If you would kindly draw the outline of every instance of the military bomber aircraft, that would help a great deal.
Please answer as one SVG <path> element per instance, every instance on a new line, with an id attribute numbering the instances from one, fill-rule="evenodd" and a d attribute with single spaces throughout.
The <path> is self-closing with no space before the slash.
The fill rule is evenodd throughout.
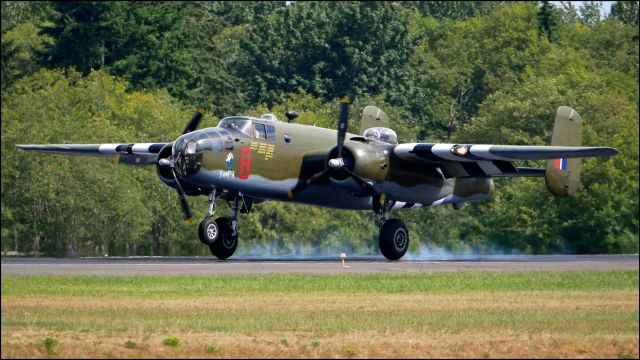
<path id="1" fill-rule="evenodd" d="M 347 133 L 348 117 L 348 98 L 341 100 L 337 131 L 293 123 L 298 114 L 294 111 L 285 112 L 288 122 L 280 121 L 272 113 L 259 117 L 233 116 L 223 118 L 216 127 L 196 130 L 204 112 L 198 110 L 176 141 L 162 143 L 16 145 L 19 149 L 59 154 L 115 157 L 119 163 L 138 165 L 155 165 L 159 179 L 177 191 L 185 218 L 192 218 L 186 196 L 207 195 L 209 204 L 208 211 L 199 225 L 199 238 L 219 260 L 232 256 L 238 245 L 237 212 L 248 213 L 253 205 L 267 200 L 288 201 L 334 208 L 375 211 L 380 217 L 379 249 L 388 260 L 399 260 L 408 250 L 409 234 L 402 220 L 388 218 L 392 210 L 450 204 L 459 210 L 465 202 L 488 198 L 494 191 L 493 177 L 508 176 L 528 176 L 545 177 L 547 187 L 555 196 L 569 196 L 577 190 L 580 179 L 580 158 L 614 156 L 618 151 L 610 147 L 581 147 L 582 119 L 575 110 L 562 105 L 557 110 L 550 146 L 527 146 L 454 143 L 399 143 L 395 132 L 389 128 L 389 119 L 382 110 L 374 106 L 366 106 L 363 110 L 359 135 Z M 213 219 L 218 199 L 230 205 L 231 216 Z M 528 160 L 548 160 L 545 168 L 517 167 L 514 162 Z"/>

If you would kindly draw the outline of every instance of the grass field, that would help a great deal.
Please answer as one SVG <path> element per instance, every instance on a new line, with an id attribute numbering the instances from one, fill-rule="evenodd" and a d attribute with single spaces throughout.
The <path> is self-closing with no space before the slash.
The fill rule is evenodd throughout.
<path id="1" fill-rule="evenodd" d="M 27 357 L 337 357 L 503 357 L 638 358 L 639 304 L 639 271 L 613 271 L 607 272 L 452 273 L 400 275 L 314 275 L 106 277 L 92 276 L 2 276 L 2 358 Z"/>

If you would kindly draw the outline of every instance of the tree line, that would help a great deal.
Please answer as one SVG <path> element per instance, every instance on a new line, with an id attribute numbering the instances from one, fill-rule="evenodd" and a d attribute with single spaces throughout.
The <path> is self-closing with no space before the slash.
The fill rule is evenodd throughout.
<path id="1" fill-rule="evenodd" d="M 605 253 L 638 252 L 638 2 L 616 2 L 606 17 L 599 2 L 584 2 L 580 9 L 572 2 L 327 2 L 42 2 L 2 1 L 2 231 L 2 251 L 51 256 L 128 255 L 206 255 L 209 251 L 196 240 L 195 225 L 183 222 L 174 191 L 157 180 L 154 167 L 123 167 L 102 159 L 43 155 L 15 151 L 15 143 L 167 142 L 177 137 L 197 105 L 207 108 L 203 126 L 214 126 L 221 117 L 234 114 L 259 115 L 269 112 L 281 117 L 286 109 L 300 112 L 297 122 L 335 129 L 338 97 L 351 96 L 351 132 L 357 132 L 360 110 L 371 103 L 385 110 L 402 141 L 549 145 L 555 109 L 561 105 L 571 106 L 585 118 L 584 145 L 617 147 L 621 154 L 613 158 L 584 160 L 581 189 L 574 197 L 558 199 L 548 193 L 541 178 L 497 178 L 495 197 L 456 211 L 447 206 L 396 213 L 412 231 L 410 252 L 418 253 L 437 248 L 454 252 L 561 253 Z M 241 218 L 239 253 L 293 254 L 377 253 L 377 218 L 370 212 L 345 211 L 266 201 Z M 189 198 L 197 218 L 206 211 L 206 198 Z M 527 162 L 524 166 L 543 166 L 542 162 Z M 219 205 L 220 214 L 229 210 Z"/>

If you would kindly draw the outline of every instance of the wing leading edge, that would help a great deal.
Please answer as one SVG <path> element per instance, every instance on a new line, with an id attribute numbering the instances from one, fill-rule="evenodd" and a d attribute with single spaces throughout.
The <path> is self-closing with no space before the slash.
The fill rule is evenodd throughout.
<path id="1" fill-rule="evenodd" d="M 120 163 L 140 165 L 154 164 L 158 153 L 168 143 L 131 143 L 127 144 L 58 144 L 36 145 L 29 144 L 27 145 L 16 145 L 16 148 L 27 151 L 33 151 L 57 154 L 81 156 L 93 156 L 116 157 Z"/>

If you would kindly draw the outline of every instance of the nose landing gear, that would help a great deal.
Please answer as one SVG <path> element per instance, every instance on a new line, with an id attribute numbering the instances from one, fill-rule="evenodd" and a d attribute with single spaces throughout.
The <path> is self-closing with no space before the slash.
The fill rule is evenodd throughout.
<path id="1" fill-rule="evenodd" d="M 213 255 L 220 259 L 225 259 L 233 255 L 237 247 L 238 241 L 238 237 L 236 225 L 237 212 L 238 208 L 238 199 L 236 196 L 230 204 L 231 212 L 231 217 L 220 217 L 214 220 L 211 220 L 216 210 L 216 191 L 214 187 L 209 196 L 209 210 L 200 224 L 198 233 L 200 241 L 209 247 Z"/>

